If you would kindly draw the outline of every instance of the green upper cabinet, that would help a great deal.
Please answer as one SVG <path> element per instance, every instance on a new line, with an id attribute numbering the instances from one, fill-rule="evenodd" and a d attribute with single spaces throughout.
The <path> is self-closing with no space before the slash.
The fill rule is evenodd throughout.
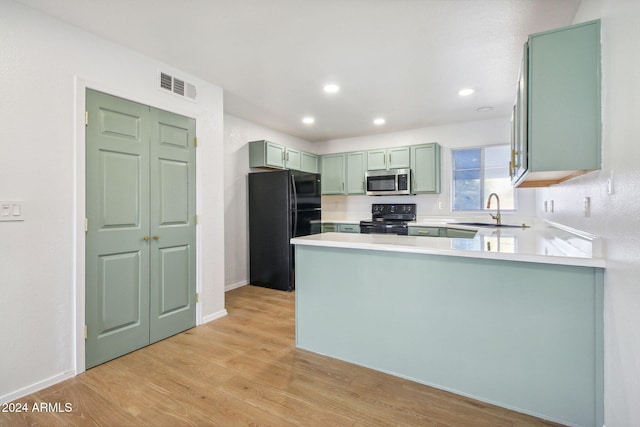
<path id="1" fill-rule="evenodd" d="M 318 173 L 319 170 L 318 165 L 318 161 L 319 157 L 317 155 L 305 152 L 301 152 L 301 166 L 300 170 L 304 172 L 314 173 Z"/>
<path id="2" fill-rule="evenodd" d="M 379 170 L 403 168 L 410 168 L 410 147 L 396 147 L 394 148 L 371 150 L 367 151 L 367 170 Z"/>
<path id="3" fill-rule="evenodd" d="M 385 148 L 380 150 L 373 150 L 367 151 L 367 170 L 382 170 L 387 169 L 387 152 Z"/>
<path id="4" fill-rule="evenodd" d="M 260 140 L 249 142 L 249 159 L 250 167 L 255 167 L 285 169 L 286 148 L 278 144 L 264 140 Z"/>
<path id="5" fill-rule="evenodd" d="M 431 143 L 422 145 L 410 146 L 411 152 L 410 156 L 411 160 L 412 184 L 412 193 L 440 193 L 441 189 L 441 165 L 440 145 L 436 143 Z"/>
<path id="6" fill-rule="evenodd" d="M 285 148 L 285 168 L 295 170 L 301 170 L 302 161 L 301 156 L 301 151 L 289 148 Z"/>
<path id="7" fill-rule="evenodd" d="M 295 149 L 287 147 L 265 140 L 249 141 L 249 166 L 257 168 L 280 169 L 288 169 L 314 173 L 318 173 L 318 156 L 314 154 L 308 153 Z"/>
<path id="8" fill-rule="evenodd" d="M 510 172 L 513 182 L 524 176 L 528 166 L 527 151 L 527 107 L 527 79 L 528 73 L 527 69 L 528 57 L 528 44 L 525 45 L 517 86 L 515 103 L 513 107 L 511 121 L 511 149 Z"/>
<path id="9" fill-rule="evenodd" d="M 344 152 L 337 154 L 321 155 L 321 180 L 322 194 L 326 195 L 345 194 L 345 169 L 346 165 Z"/>
<path id="10" fill-rule="evenodd" d="M 366 161 L 366 152 L 351 152 L 346 154 L 346 194 L 365 194 L 365 183 Z"/>
<path id="11" fill-rule="evenodd" d="M 598 20 L 531 35 L 526 46 L 524 69 L 525 87 L 519 91 L 513 118 L 526 117 L 526 123 L 514 121 L 511 174 L 514 185 L 524 187 L 546 186 L 560 182 L 575 176 L 601 167 L 600 21 Z M 526 139 L 521 135 L 526 130 Z"/>

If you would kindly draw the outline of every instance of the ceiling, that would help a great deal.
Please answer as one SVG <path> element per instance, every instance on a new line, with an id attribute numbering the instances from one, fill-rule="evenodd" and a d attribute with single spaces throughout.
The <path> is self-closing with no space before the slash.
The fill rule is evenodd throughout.
<path id="1" fill-rule="evenodd" d="M 319 141 L 508 116 L 511 110 L 523 44 L 529 34 L 571 24 L 581 0 L 166 0 L 16 0 L 22 3 L 161 61 L 223 88 L 225 112 L 309 141 Z M 330 82 L 339 84 L 340 92 L 330 95 L 324 93 L 323 86 Z M 457 95 L 461 88 L 473 88 L 477 92 L 465 98 Z M 316 119 L 311 126 L 301 122 L 308 114 Z M 383 126 L 373 125 L 373 119 L 380 117 L 387 119 Z M 492 107 L 491 111 L 476 111 L 481 107 Z"/>

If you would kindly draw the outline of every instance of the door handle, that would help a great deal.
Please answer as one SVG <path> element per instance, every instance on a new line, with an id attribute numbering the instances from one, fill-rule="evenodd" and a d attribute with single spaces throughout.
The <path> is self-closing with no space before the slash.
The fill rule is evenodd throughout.
<path id="1" fill-rule="evenodd" d="M 154 240 L 158 241 L 159 240 L 159 236 L 158 235 L 154 235 L 153 238 Z"/>
<path id="2" fill-rule="evenodd" d="M 149 241 L 150 239 L 150 237 L 148 236 L 144 236 L 144 241 Z"/>

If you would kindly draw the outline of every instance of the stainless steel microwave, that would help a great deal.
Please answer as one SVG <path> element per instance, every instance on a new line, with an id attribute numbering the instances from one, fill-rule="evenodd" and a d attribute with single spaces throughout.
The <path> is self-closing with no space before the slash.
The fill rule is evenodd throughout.
<path id="1" fill-rule="evenodd" d="M 411 173 L 410 169 L 393 169 L 389 170 L 367 171 L 365 175 L 366 183 L 366 195 L 407 195 L 411 194 L 410 181 L 411 183 Z"/>

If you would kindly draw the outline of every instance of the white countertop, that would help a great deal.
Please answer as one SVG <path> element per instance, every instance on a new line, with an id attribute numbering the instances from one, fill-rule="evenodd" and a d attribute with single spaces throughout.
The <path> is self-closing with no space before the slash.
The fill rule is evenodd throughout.
<path id="1" fill-rule="evenodd" d="M 484 228 L 449 224 L 445 227 L 478 230 L 473 238 L 455 238 L 374 234 L 340 233 L 325 233 L 291 239 L 291 244 L 302 245 L 401 252 L 490 259 L 605 268 L 605 262 L 602 256 L 602 240 L 596 236 L 569 229 L 558 224 L 546 223 L 530 228 Z M 429 225 L 423 222 L 418 225 Z M 445 226 L 441 222 L 437 226 Z"/>

